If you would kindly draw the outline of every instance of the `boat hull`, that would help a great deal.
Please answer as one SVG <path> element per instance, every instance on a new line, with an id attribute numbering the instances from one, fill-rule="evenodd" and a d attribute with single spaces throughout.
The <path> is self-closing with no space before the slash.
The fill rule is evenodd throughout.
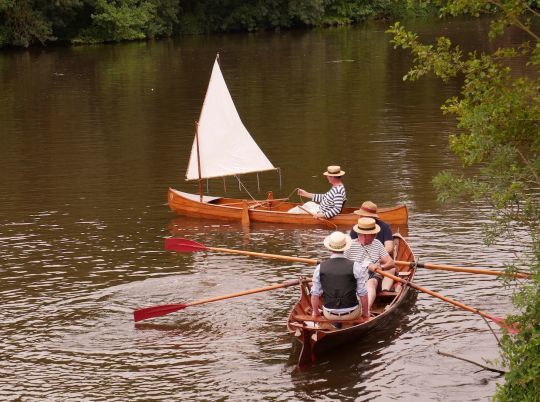
<path id="1" fill-rule="evenodd" d="M 400 284 L 394 284 L 393 291 L 389 292 L 382 292 L 377 295 L 373 308 L 378 314 L 366 322 L 344 324 L 343 329 L 334 329 L 329 322 L 321 316 L 318 323 L 310 322 L 311 306 L 308 284 L 302 283 L 300 287 L 300 299 L 291 310 L 287 323 L 289 333 L 302 344 L 302 350 L 298 364 L 303 365 L 316 362 L 319 357 L 338 347 L 361 339 L 365 339 L 365 335 L 375 329 L 389 324 L 415 294 L 415 290 L 403 285 L 397 292 L 395 286 Z M 396 248 L 395 259 L 403 261 L 415 261 L 414 256 L 408 245 L 401 235 L 394 233 L 394 240 Z M 403 267 L 398 267 L 402 277 L 409 281 L 413 280 L 417 268 Z"/>
<path id="2" fill-rule="evenodd" d="M 351 226 L 357 223 L 359 217 L 352 212 L 360 208 L 344 208 L 342 213 L 328 220 L 315 218 L 308 214 L 293 214 L 286 211 L 300 204 L 269 198 L 265 200 L 248 200 L 218 197 L 212 197 L 204 196 L 202 203 L 198 195 L 182 192 L 169 187 L 168 194 L 168 204 L 170 209 L 179 215 L 236 221 L 248 221 L 281 224 L 291 224 L 321 226 L 333 225 L 338 226 Z M 378 212 L 380 219 L 391 225 L 408 225 L 408 212 L 405 204 L 389 208 L 379 208 Z"/>

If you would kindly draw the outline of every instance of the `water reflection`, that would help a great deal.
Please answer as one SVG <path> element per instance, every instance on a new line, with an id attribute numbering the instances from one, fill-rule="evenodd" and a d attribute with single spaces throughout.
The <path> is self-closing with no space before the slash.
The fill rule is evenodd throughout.
<path id="1" fill-rule="evenodd" d="M 201 305 L 135 326 L 131 314 L 138 307 L 198 300 L 312 275 L 313 266 L 220 253 L 175 253 L 163 250 L 164 237 L 188 238 L 210 246 L 318 259 L 326 257 L 321 243 L 328 230 L 324 228 L 253 224 L 247 229 L 238 224 L 173 216 L 166 207 L 166 189 L 175 185 L 193 193 L 193 184 L 182 182 L 194 130 L 216 49 L 222 49 L 223 71 L 241 116 L 263 150 L 283 172 L 283 188 L 274 197 L 284 197 L 300 185 L 318 192 L 328 189 L 320 177 L 321 167 L 338 162 L 347 169 L 346 183 L 352 206 L 369 199 L 381 206 L 406 203 L 410 214 L 409 227 L 399 229 L 422 262 L 501 268 L 514 258 L 516 243 L 505 241 L 486 251 L 481 238 L 485 207 L 464 202 L 443 207 L 436 202 L 430 178 L 438 171 L 456 164 L 446 147 L 446 136 L 454 124 L 440 115 L 439 104 L 455 92 L 459 82 L 444 87 L 432 79 L 412 84 L 401 81 L 410 58 L 391 49 L 382 24 L 363 28 L 199 38 L 114 45 L 0 53 L 0 193 L 0 297 L 2 301 L 0 341 L 0 375 L 4 378 L 0 399 L 51 400 L 81 399 L 96 400 L 237 400 L 398 399 L 405 395 L 421 400 L 486 400 L 494 392 L 497 376 L 475 371 L 466 363 L 435 355 L 436 347 L 477 360 L 497 357 L 497 344 L 482 319 L 421 293 L 414 305 L 389 328 L 331 356 L 307 372 L 296 372 L 293 363 L 295 350 L 286 330 L 286 316 L 299 295 L 291 288 Z M 490 277 L 418 269 L 415 282 L 494 315 L 504 316 L 511 312 L 511 291 Z M 432 36 L 443 30 L 469 46 L 477 45 L 487 23 L 445 22 L 440 25 L 416 21 L 419 30 Z M 261 177 L 263 190 L 280 188 L 277 175 Z M 229 196 L 239 195 L 235 186 L 228 186 Z"/>

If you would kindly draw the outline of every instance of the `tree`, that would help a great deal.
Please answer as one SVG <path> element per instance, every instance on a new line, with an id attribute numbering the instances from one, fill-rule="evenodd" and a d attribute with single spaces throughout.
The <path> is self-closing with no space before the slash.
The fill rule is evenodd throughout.
<path id="1" fill-rule="evenodd" d="M 52 25 L 36 6 L 39 1 L 25 0 L 0 0 L 0 47 L 9 44 L 26 47 L 35 42 L 45 43 L 46 41 L 54 39 L 52 32 Z"/>
<path id="2" fill-rule="evenodd" d="M 155 17 L 157 7 L 152 1 L 126 0 L 113 1 L 103 0 L 95 0 L 94 9 L 91 15 L 92 22 L 90 26 L 82 31 L 74 41 L 77 42 L 98 42 L 143 39 L 148 36 L 149 29 L 151 22 Z"/>
<path id="3" fill-rule="evenodd" d="M 460 158 L 465 169 L 457 172 L 443 171 L 433 179 L 441 201 L 458 198 L 467 197 L 490 204 L 493 212 L 486 228 L 486 240 L 489 245 L 498 235 L 525 231 L 530 237 L 530 253 L 507 269 L 514 272 L 519 264 L 526 264 L 530 269 L 533 280 L 519 288 L 513 301 L 521 313 L 511 318 L 520 324 L 521 331 L 516 337 L 505 333 L 502 342 L 501 356 L 510 369 L 503 384 L 498 386 L 495 399 L 505 401 L 538 401 L 540 393 L 540 147 L 540 36 L 535 31 L 540 23 L 539 2 L 518 0 L 436 0 L 444 15 L 468 14 L 476 17 L 487 12 L 493 15 L 489 35 L 491 39 L 507 34 L 510 29 L 518 29 L 525 33 L 526 39 L 518 45 L 498 49 L 490 54 L 479 52 L 463 53 L 459 46 L 453 46 L 449 38 L 439 37 L 434 44 L 422 44 L 416 34 L 409 32 L 398 22 L 389 29 L 395 46 L 410 50 L 414 58 L 413 66 L 404 78 L 413 81 L 431 72 L 445 81 L 458 76 L 464 78 L 460 96 L 449 98 L 442 107 L 443 112 L 454 115 L 457 120 L 457 132 L 449 138 L 450 149 Z M 508 60 L 513 58 L 513 69 L 509 65 Z"/>

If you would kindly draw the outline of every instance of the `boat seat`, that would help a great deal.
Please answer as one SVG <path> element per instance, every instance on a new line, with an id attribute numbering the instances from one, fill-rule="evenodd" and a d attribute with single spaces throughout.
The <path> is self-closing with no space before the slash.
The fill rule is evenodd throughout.
<path id="1" fill-rule="evenodd" d="M 296 314 L 291 317 L 295 320 L 300 321 L 327 322 L 331 322 L 325 317 L 321 315 L 322 316 L 316 317 L 312 317 L 311 315 L 303 314 Z M 346 323 L 360 323 L 364 321 L 363 319 L 355 319 L 353 320 L 339 320 L 339 322 Z"/>
<path id="2" fill-rule="evenodd" d="M 398 295 L 398 293 L 394 291 L 380 291 L 382 292 L 378 292 L 377 295 L 379 297 L 394 297 Z"/>

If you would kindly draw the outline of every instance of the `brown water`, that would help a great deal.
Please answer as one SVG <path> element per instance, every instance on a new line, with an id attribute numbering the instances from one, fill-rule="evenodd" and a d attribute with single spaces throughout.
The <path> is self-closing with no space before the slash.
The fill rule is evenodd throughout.
<path id="1" fill-rule="evenodd" d="M 320 174 L 329 163 L 343 166 L 350 206 L 369 199 L 384 207 L 404 202 L 410 210 L 409 241 L 420 261 L 499 268 L 511 260 L 517 244 L 512 238 L 487 251 L 481 242 L 482 206 L 463 203 L 440 206 L 430 182 L 435 172 L 458 164 L 445 146 L 454 123 L 440 114 L 439 104 L 458 90 L 457 81 L 445 87 L 432 78 L 409 84 L 401 80 L 411 61 L 407 53 L 393 50 L 383 24 L 358 28 L 213 37 L 89 47 L 36 49 L 0 54 L 0 332 L 0 400 L 354 400 L 487 400 L 501 378 L 470 364 L 436 354 L 438 349 L 481 362 L 498 357 L 497 343 L 483 319 L 422 294 L 393 325 L 329 356 L 307 372 L 294 369 L 299 350 L 286 332 L 285 319 L 298 294 L 292 288 L 193 307 L 135 327 L 131 312 L 137 307 L 191 301 L 263 286 L 310 273 L 313 267 L 230 255 L 169 253 L 163 250 L 163 239 L 173 234 L 210 245 L 316 258 L 325 254 L 320 245 L 327 230 L 257 224 L 246 233 L 239 224 L 174 217 L 165 204 L 168 186 L 195 192 L 195 184 L 183 182 L 194 130 L 216 51 L 221 51 L 222 70 L 244 123 L 272 162 L 283 170 L 283 188 L 275 172 L 260 174 L 262 190 L 273 189 L 276 196 L 286 196 L 297 186 L 321 193 L 328 185 Z M 416 282 L 494 315 L 504 316 L 512 311 L 511 292 L 491 277 L 420 270 Z M 413 27 L 428 37 L 446 33 L 471 48 L 482 45 L 486 22 L 451 22 L 440 24 L 416 22 Z M 211 181 L 210 192 L 222 194 L 222 182 Z M 246 185 L 256 194 L 256 178 L 246 176 Z M 229 178 L 227 195 L 238 195 L 238 189 Z"/>

